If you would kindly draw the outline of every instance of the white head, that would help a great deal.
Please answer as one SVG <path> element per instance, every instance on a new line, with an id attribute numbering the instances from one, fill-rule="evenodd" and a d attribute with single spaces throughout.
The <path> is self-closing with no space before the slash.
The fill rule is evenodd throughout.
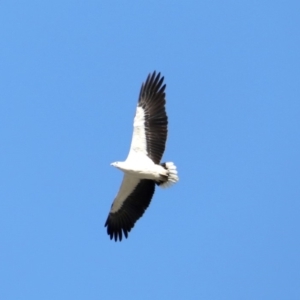
<path id="1" fill-rule="evenodd" d="M 114 167 L 118 167 L 118 162 L 114 162 L 110 164 L 110 165 Z"/>
<path id="2" fill-rule="evenodd" d="M 111 166 L 115 167 L 119 169 L 122 169 L 123 163 L 124 162 L 120 162 L 119 161 L 111 163 Z"/>

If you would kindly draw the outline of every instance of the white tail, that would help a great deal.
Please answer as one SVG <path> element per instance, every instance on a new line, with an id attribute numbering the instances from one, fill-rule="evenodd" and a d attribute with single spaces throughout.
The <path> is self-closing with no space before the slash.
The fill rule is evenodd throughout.
<path id="1" fill-rule="evenodd" d="M 179 180 L 177 169 L 174 163 L 172 162 L 166 162 L 168 163 L 164 163 L 160 164 L 168 171 L 168 177 L 167 181 L 164 182 L 159 185 L 160 187 L 165 188 L 169 187 L 174 184 Z"/>

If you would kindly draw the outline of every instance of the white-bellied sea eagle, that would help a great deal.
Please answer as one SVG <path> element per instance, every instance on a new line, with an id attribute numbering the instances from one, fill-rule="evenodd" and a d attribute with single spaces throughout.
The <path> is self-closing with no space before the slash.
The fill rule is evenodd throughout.
<path id="1" fill-rule="evenodd" d="M 176 167 L 173 162 L 160 163 L 162 157 L 164 152 L 168 129 L 167 130 L 168 118 L 165 109 L 165 91 L 166 85 L 163 84 L 164 78 L 159 75 L 154 72 L 148 75 L 145 83 L 143 83 L 141 88 L 133 126 L 133 134 L 129 153 L 127 159 L 122 162 L 115 162 L 110 164 L 124 172 L 124 177 L 119 191 L 113 202 L 106 222 L 107 232 L 111 239 L 122 240 L 122 233 L 127 238 L 130 231 L 134 226 L 135 222 L 141 217 L 149 205 L 155 190 L 155 185 L 162 187 L 168 187 L 179 180 L 177 173 Z"/>

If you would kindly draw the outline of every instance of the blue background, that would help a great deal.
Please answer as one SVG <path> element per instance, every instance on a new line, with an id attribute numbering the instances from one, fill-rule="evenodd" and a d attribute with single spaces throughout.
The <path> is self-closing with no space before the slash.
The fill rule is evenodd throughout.
<path id="1" fill-rule="evenodd" d="M 0 1 L 0 299 L 277 299 L 300 299 L 300 71 L 300 1 L 225 1 L 151 1 L 147 2 L 103 1 Z M 111 162 L 125 159 L 130 146 L 134 113 L 141 84 L 152 70 L 161 71 L 167 84 L 167 109 L 169 117 L 169 136 L 163 161 L 174 161 L 179 169 L 180 183 L 167 190 L 158 189 L 148 210 L 126 239 L 119 244 L 109 240 L 104 225 L 111 204 L 121 182 L 122 173 L 110 166 Z"/>

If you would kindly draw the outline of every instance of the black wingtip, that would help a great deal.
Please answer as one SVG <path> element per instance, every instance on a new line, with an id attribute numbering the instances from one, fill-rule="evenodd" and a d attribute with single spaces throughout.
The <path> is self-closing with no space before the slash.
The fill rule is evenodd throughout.
<path id="1" fill-rule="evenodd" d="M 121 219 L 117 221 L 117 223 L 110 220 L 110 215 L 109 215 L 104 225 L 104 227 L 107 227 L 107 233 L 109 236 L 111 241 L 112 240 L 119 241 L 121 242 L 124 234 L 125 238 L 128 238 L 128 234 L 130 230 L 134 225 L 133 223 L 131 228 L 125 228 L 127 227 L 123 224 L 120 224 Z M 119 221 L 119 224 L 118 222 Z"/>
<path id="2" fill-rule="evenodd" d="M 163 86 L 164 79 L 164 76 L 161 76 L 161 72 L 152 71 L 154 72 L 150 73 L 149 73 L 147 77 L 145 82 L 143 82 L 140 90 L 139 99 L 141 99 L 141 98 L 145 92 L 147 93 L 151 91 L 155 93 L 163 93 L 166 87 L 165 83 Z"/>

